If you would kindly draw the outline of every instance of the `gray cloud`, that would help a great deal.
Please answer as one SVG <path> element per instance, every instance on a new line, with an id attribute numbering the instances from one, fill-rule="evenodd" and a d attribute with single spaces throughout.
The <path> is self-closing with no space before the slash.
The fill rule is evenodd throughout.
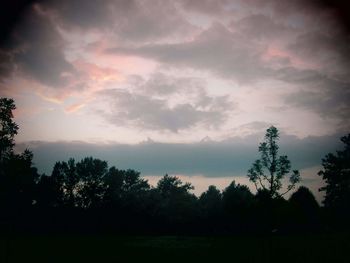
<path id="1" fill-rule="evenodd" d="M 50 174 L 55 161 L 66 160 L 70 157 L 78 159 L 88 156 L 92 156 L 108 161 L 110 165 L 115 165 L 121 169 L 132 168 L 138 170 L 144 175 L 162 175 L 166 173 L 190 175 L 196 175 L 200 174 L 207 177 L 240 176 L 245 175 L 252 163 L 258 156 L 257 148 L 260 140 L 264 134 L 260 133 L 242 138 L 236 137 L 217 142 L 204 140 L 200 142 L 188 144 L 181 144 L 159 143 L 151 141 L 135 145 L 117 144 L 106 144 L 102 145 L 79 142 L 34 142 L 18 145 L 18 150 L 28 146 L 34 153 L 34 161 L 40 172 L 44 172 Z M 328 152 L 332 152 L 342 147 L 339 140 L 339 136 L 307 137 L 303 139 L 299 139 L 296 137 L 282 134 L 280 142 L 280 153 L 288 155 L 294 169 L 303 169 L 317 166 L 321 164 L 321 160 Z"/>
<path id="2" fill-rule="evenodd" d="M 14 30 L 11 41 L 11 48 L 5 52 L 5 56 L 12 58 L 8 63 L 7 69 L 8 67 L 7 75 L 11 74 L 14 69 L 17 68 L 19 72 L 23 73 L 28 77 L 35 79 L 45 85 L 53 87 L 61 87 L 67 84 L 70 75 L 76 73 L 74 68 L 65 58 L 63 52 L 64 43 L 60 35 L 57 30 L 51 22 L 48 17 L 40 13 L 37 6 L 33 6 L 27 14 Z"/>
<path id="3" fill-rule="evenodd" d="M 197 125 L 202 125 L 205 127 L 217 127 L 223 124 L 226 120 L 228 111 L 233 109 L 236 105 L 226 96 L 209 96 L 203 87 L 198 85 L 197 81 L 189 78 L 175 78 L 161 74 L 156 74 L 146 81 L 138 80 L 134 82 L 134 86 L 128 89 L 119 89 L 107 90 L 100 92 L 100 95 L 109 102 L 110 106 L 109 110 L 97 112 L 113 124 L 120 125 L 132 125 L 142 129 L 167 130 L 174 132 L 181 130 L 190 128 Z M 177 102 L 170 107 L 170 99 L 175 96 L 185 95 L 191 101 L 185 102 L 182 97 L 181 103 Z"/>
<path id="4" fill-rule="evenodd" d="M 261 14 L 254 14 L 245 17 L 237 21 L 233 21 L 230 28 L 239 30 L 240 33 L 248 37 L 255 39 L 271 40 L 271 38 L 277 39 L 279 38 L 290 37 L 296 33 L 296 30 L 289 26 L 284 25 L 274 20 L 269 16 Z"/>
<path id="5" fill-rule="evenodd" d="M 341 32 L 334 30 L 334 32 L 329 32 L 313 31 L 302 34 L 297 37 L 295 41 L 289 44 L 289 50 L 295 54 L 317 64 L 327 75 L 330 75 L 344 81 L 350 81 L 349 74 L 350 76 L 350 64 L 349 60 L 350 54 L 350 48 L 348 44 L 348 36 Z"/>
<path id="6" fill-rule="evenodd" d="M 134 5 L 134 1 L 132 0 L 129 1 L 125 0 L 118 1 L 104 0 L 91 0 L 87 1 L 81 0 L 77 0 L 73 1 L 65 0 L 57 1 L 54 0 L 50 1 L 42 2 L 42 6 L 47 9 L 54 13 L 55 16 L 60 25 L 65 26 L 70 26 L 84 28 L 84 29 L 91 28 L 102 28 L 109 24 L 111 25 L 112 21 L 112 9 L 110 8 L 113 3 L 121 9 L 127 13 L 127 10 L 131 10 Z"/>
<path id="7" fill-rule="evenodd" d="M 0 49 L 0 82 L 4 80 L 3 79 L 9 76 L 14 70 L 14 65 L 12 61 L 12 56 L 9 52 L 5 52 L 5 51 Z"/>
<path id="8" fill-rule="evenodd" d="M 226 13 L 227 13 L 227 8 L 229 5 L 230 0 L 180 0 L 179 2 L 183 9 L 185 10 L 207 15 L 212 16 L 222 15 Z"/>
<path id="9" fill-rule="evenodd" d="M 64 27 L 70 29 L 79 28 L 85 30 L 96 29 L 107 32 L 116 34 L 117 38 L 122 41 L 151 41 L 168 36 L 185 35 L 196 28 L 185 20 L 178 11 L 172 1 L 153 0 L 149 1 L 139 0 L 102 0 L 104 1 L 92 0 L 87 2 L 83 0 L 71 1 L 63 0 L 65 1 L 53 1 L 43 5 L 54 13 L 59 24 Z"/>
<path id="10" fill-rule="evenodd" d="M 290 83 L 294 84 L 298 87 L 296 91 L 285 96 L 284 100 L 287 105 L 294 107 L 301 107 L 315 112 L 325 118 L 331 118 L 340 120 L 338 126 L 345 130 L 350 128 L 348 122 L 350 114 L 350 109 L 349 105 L 350 97 L 350 92 L 348 88 L 350 84 L 350 82 L 343 81 L 327 75 L 326 74 L 316 70 L 305 70 L 289 67 L 279 70 L 278 71 L 277 78 Z"/>
<path id="11" fill-rule="evenodd" d="M 209 70 L 225 78 L 232 78 L 242 82 L 253 81 L 263 77 L 270 76 L 271 70 L 264 65 L 260 59 L 261 56 L 266 47 L 253 42 L 242 35 L 231 32 L 225 27 L 219 23 L 215 23 L 209 29 L 205 30 L 192 41 L 178 44 L 156 44 L 144 45 L 135 48 L 123 47 L 119 47 L 107 50 L 108 53 L 114 53 L 136 55 L 157 60 L 161 62 L 176 66 L 197 68 L 203 70 Z"/>
<path id="12" fill-rule="evenodd" d="M 285 97 L 285 102 L 289 105 L 306 108 L 313 111 L 317 113 L 321 116 L 325 118 L 329 117 L 339 119 L 342 121 L 338 124 L 344 128 L 349 129 L 350 127 L 348 122 L 350 114 L 349 102 L 350 100 L 350 93 L 347 88 L 349 84 L 337 83 L 336 81 L 334 86 L 327 87 L 323 90 L 315 91 L 302 90 L 291 94 Z"/>

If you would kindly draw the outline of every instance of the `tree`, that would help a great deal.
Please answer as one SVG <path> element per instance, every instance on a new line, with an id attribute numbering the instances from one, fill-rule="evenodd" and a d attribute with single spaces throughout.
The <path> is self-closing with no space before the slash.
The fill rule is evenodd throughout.
<path id="1" fill-rule="evenodd" d="M 256 160 L 248 171 L 249 180 L 253 182 L 257 190 L 261 189 L 268 191 L 271 198 L 280 197 L 284 195 L 294 188 L 296 184 L 300 181 L 300 175 L 298 170 L 293 170 L 291 174 L 291 164 L 286 155 L 278 156 L 279 147 L 277 143 L 279 139 L 279 134 L 278 129 L 272 126 L 267 129 L 263 142 L 259 144 L 260 159 Z M 289 177 L 289 184 L 286 189 L 283 193 L 279 193 L 279 191 L 282 187 L 282 179 L 288 175 Z"/>
<path id="2" fill-rule="evenodd" d="M 58 190 L 58 197 L 59 203 L 69 207 L 79 207 L 84 208 L 95 207 L 101 204 L 104 197 L 106 186 L 105 188 L 104 178 L 108 171 L 108 167 L 107 162 L 91 158 L 93 157 L 87 157 L 76 163 L 74 159 L 69 159 L 68 162 L 57 162 L 54 167 L 52 174 L 56 187 Z"/>
<path id="3" fill-rule="evenodd" d="M 189 183 L 187 183 L 183 184 L 183 183 L 178 177 L 174 176 L 169 176 L 167 173 L 164 177 L 159 180 L 157 184 L 157 188 L 160 193 L 162 197 L 166 198 L 177 194 L 187 194 L 189 190 L 191 190 L 195 188 Z"/>
<path id="4" fill-rule="evenodd" d="M 232 213 L 237 212 L 238 207 L 239 208 L 246 208 L 250 206 L 252 202 L 253 198 L 253 195 L 247 186 L 239 184 L 238 183 L 237 185 L 235 181 L 232 181 L 230 185 L 223 190 L 223 197 L 222 197 L 225 209 L 228 213 Z"/>
<path id="5" fill-rule="evenodd" d="M 165 224 L 169 224 L 170 228 L 175 226 L 175 228 L 180 226 L 185 227 L 184 225 L 190 229 L 191 224 L 188 222 L 192 222 L 197 212 L 197 200 L 196 196 L 189 192 L 191 190 L 195 188 L 189 183 L 183 183 L 178 177 L 174 176 L 170 176 L 167 174 L 158 181 L 156 190 L 159 194 L 160 198 L 159 209 L 160 217 Z M 185 228 L 181 228 L 181 232 L 182 230 Z"/>
<path id="6" fill-rule="evenodd" d="M 13 120 L 13 112 L 16 108 L 13 99 L 5 98 L 0 98 L 0 206 L 2 209 L 0 217 L 5 216 L 18 216 L 20 219 L 20 214 L 27 208 L 32 206 L 35 201 L 35 194 L 34 196 L 36 181 L 39 177 L 36 168 L 32 166 L 33 155 L 32 152 L 26 149 L 23 153 L 15 154 L 13 149 L 15 145 L 14 138 L 18 130 L 18 125 Z"/>
<path id="7" fill-rule="evenodd" d="M 325 198 L 323 202 L 325 207 L 333 209 L 340 211 L 341 210 L 345 211 L 350 212 L 350 134 L 341 138 L 341 140 L 345 145 L 344 149 L 335 153 L 337 154 L 330 153 L 326 155 L 322 162 L 323 169 L 318 173 L 324 180 L 326 185 L 319 190 L 321 191 L 325 191 Z"/>
<path id="8" fill-rule="evenodd" d="M 14 137 L 17 133 L 18 129 L 18 125 L 12 120 L 13 118 L 13 112 L 16 108 L 13 99 L 5 98 L 0 98 L 0 162 L 2 162 L 4 158 L 10 155 L 13 151 L 13 146 L 15 145 L 14 141 Z"/>
<path id="9" fill-rule="evenodd" d="M 320 219 L 320 211 L 319 206 L 313 194 L 308 188 L 304 186 L 300 186 L 297 191 L 293 193 L 289 199 L 289 202 L 291 205 L 290 209 L 292 209 L 292 217 L 294 218 L 293 223 L 297 225 L 299 230 L 307 231 L 311 231 L 319 228 L 321 224 Z"/>
<path id="10" fill-rule="evenodd" d="M 319 209 L 319 206 L 314 196 L 310 190 L 306 187 L 304 186 L 300 186 L 297 191 L 293 193 L 289 199 L 289 202 L 301 209 L 305 212 L 307 212 L 311 213 Z"/>
<path id="11" fill-rule="evenodd" d="M 202 193 L 199 198 L 199 204 L 202 211 L 201 212 L 204 218 L 208 220 L 215 221 L 220 216 L 222 207 L 222 195 L 220 191 L 213 185 L 209 185 L 208 190 Z"/>
<path id="12" fill-rule="evenodd" d="M 57 189 L 57 196 L 58 204 L 70 207 L 73 207 L 77 205 L 76 198 L 76 191 L 79 180 L 76 170 L 75 160 L 71 158 L 68 162 L 56 162 L 51 175 L 53 179 Z"/>
<path id="13" fill-rule="evenodd" d="M 209 185 L 208 190 L 202 193 L 199 198 L 199 202 L 201 207 L 204 211 L 203 211 L 208 217 L 212 217 L 212 215 L 216 215 L 220 209 L 221 208 L 222 196 L 221 192 L 213 185 Z"/>
<path id="14" fill-rule="evenodd" d="M 248 187 L 244 185 L 238 184 L 233 180 L 230 185 L 224 189 L 222 194 L 223 210 L 225 216 L 226 222 L 227 227 L 235 232 L 239 231 L 243 231 L 247 230 L 250 222 L 253 218 L 251 215 L 253 202 L 253 195 L 250 191 Z"/>

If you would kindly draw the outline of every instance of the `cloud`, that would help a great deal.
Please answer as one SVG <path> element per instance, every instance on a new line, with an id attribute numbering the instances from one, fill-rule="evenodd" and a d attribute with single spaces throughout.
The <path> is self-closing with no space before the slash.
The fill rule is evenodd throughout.
<path id="1" fill-rule="evenodd" d="M 255 43 L 241 35 L 232 32 L 219 23 L 215 23 L 209 29 L 205 30 L 191 41 L 175 44 L 151 44 L 133 48 L 127 47 L 118 47 L 109 49 L 105 52 L 112 54 L 120 54 L 135 55 L 157 60 L 163 63 L 179 67 L 189 68 L 188 67 L 197 69 L 210 71 L 222 77 L 236 79 L 237 81 L 246 82 L 253 81 L 263 77 L 269 76 L 272 72 L 262 62 L 260 58 L 266 47 Z"/>
<path id="2" fill-rule="evenodd" d="M 237 21 L 232 21 L 230 26 L 232 30 L 236 30 L 243 34 L 247 37 L 260 40 L 267 40 L 271 41 L 271 39 L 279 39 L 289 37 L 296 34 L 296 30 L 291 27 L 275 21 L 269 16 L 261 14 L 254 14 L 245 17 Z"/>
<path id="3" fill-rule="evenodd" d="M 297 37 L 294 42 L 291 42 L 288 47 L 294 54 L 316 64 L 325 74 L 330 75 L 344 81 L 350 81 L 349 74 L 350 76 L 350 64 L 349 60 L 350 52 L 350 48 L 347 44 L 348 40 L 348 36 L 336 30 L 333 32 L 313 31 L 301 34 Z"/>
<path id="4" fill-rule="evenodd" d="M 321 116 L 325 118 L 340 119 L 341 122 L 339 124 L 345 128 L 349 129 L 350 127 L 348 123 L 350 112 L 349 104 L 350 98 L 350 92 L 347 90 L 348 84 L 334 82 L 336 85 L 327 87 L 323 90 L 315 91 L 302 90 L 288 95 L 285 99 L 285 101 L 288 105 L 305 108 L 313 111 L 317 113 Z"/>
<path id="5" fill-rule="evenodd" d="M 77 111 L 84 107 L 86 105 L 83 103 L 77 103 L 73 104 L 65 108 L 65 112 L 68 113 L 72 113 Z"/>
<path id="6" fill-rule="evenodd" d="M 350 84 L 350 81 L 345 81 L 337 79 L 333 76 L 328 76 L 320 70 L 298 69 L 291 67 L 278 70 L 277 78 L 290 83 L 296 86 L 295 91 L 285 95 L 284 100 L 287 106 L 302 108 L 313 111 L 323 118 L 330 118 L 334 120 L 339 120 L 338 127 L 342 127 L 342 130 L 350 128 L 348 124 L 350 113 L 349 100 L 350 102 L 350 92 L 348 88 Z"/>
<path id="7" fill-rule="evenodd" d="M 14 28 L 11 40 L 9 40 L 11 44 L 9 49 L 1 52 L 6 52 L 4 56 L 12 58 L 8 63 L 7 68 L 13 70 L 17 67 L 17 73 L 21 73 L 29 78 L 34 79 L 42 84 L 55 88 L 59 87 L 66 86 L 69 81 L 72 74 L 76 73 L 74 67 L 65 58 L 63 50 L 64 43 L 59 33 L 48 17 L 43 13 L 37 5 L 33 5 L 23 18 L 21 22 Z M 13 73 L 8 70 L 7 74 Z"/>
<path id="8" fill-rule="evenodd" d="M 130 125 L 141 129 L 162 130 L 167 130 L 175 133 L 181 130 L 188 129 L 197 125 L 201 125 L 208 128 L 221 126 L 226 120 L 228 111 L 232 110 L 236 104 L 231 102 L 227 96 L 209 96 L 203 87 L 199 85 L 195 79 L 185 78 L 176 78 L 160 74 L 156 74 L 146 81 L 138 79 L 130 89 L 111 89 L 103 91 L 99 93 L 103 100 L 109 102 L 110 107 L 106 110 L 97 112 L 115 126 L 126 125 Z"/>
<path id="9" fill-rule="evenodd" d="M 65 0 L 63 1 L 53 1 L 43 4 L 55 17 L 57 22 L 63 27 L 69 30 L 79 29 L 86 30 L 94 30 L 111 33 L 115 35 L 119 41 L 152 41 L 166 37 L 187 35 L 197 28 L 186 21 L 178 11 L 172 1 L 150 0 L 152 1 L 136 0 L 105 0 L 101 1 L 93 0 L 88 2 L 80 0 L 74 2 Z"/>
<path id="10" fill-rule="evenodd" d="M 11 54 L 0 49 L 0 82 L 4 80 L 4 78 L 5 78 L 11 75 L 14 70 L 14 65 L 12 62 L 12 58 Z"/>
<path id="11" fill-rule="evenodd" d="M 203 14 L 211 16 L 215 16 L 222 15 L 226 13 L 227 13 L 226 7 L 230 6 L 229 5 L 229 1 L 227 0 L 180 0 L 179 2 L 183 9 L 189 11 L 195 12 L 196 13 Z"/>
<path id="12" fill-rule="evenodd" d="M 192 143 L 188 144 L 184 143 L 159 143 L 151 141 L 134 145 L 120 144 L 92 144 L 81 142 L 32 142 L 17 145 L 18 149 L 23 149 L 28 146 L 34 153 L 34 163 L 38 167 L 40 172 L 51 173 L 55 161 L 67 160 L 70 156 L 79 159 L 89 155 L 98 158 L 108 161 L 109 165 L 115 165 L 119 168 L 124 169 L 130 168 L 138 170 L 144 175 L 164 175 L 164 173 L 190 175 L 202 175 L 208 177 L 244 176 L 254 160 L 258 157 L 258 144 L 263 136 L 263 132 L 243 137 L 234 137 L 221 141 L 205 141 Z M 280 154 L 284 154 L 288 155 L 294 169 L 304 169 L 317 166 L 321 164 L 321 159 L 329 152 L 333 152 L 337 149 L 341 148 L 339 136 L 307 137 L 303 139 L 281 133 L 280 146 Z"/>

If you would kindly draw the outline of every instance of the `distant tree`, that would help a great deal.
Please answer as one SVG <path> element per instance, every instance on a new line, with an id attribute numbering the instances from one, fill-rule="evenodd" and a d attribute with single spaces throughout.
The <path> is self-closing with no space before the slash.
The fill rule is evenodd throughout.
<path id="1" fill-rule="evenodd" d="M 246 185 L 236 184 L 236 182 L 232 181 L 230 185 L 223 190 L 222 198 L 226 209 L 233 210 L 234 210 L 238 207 L 246 207 L 250 205 L 253 199 L 253 195 L 249 189 Z"/>
<path id="2" fill-rule="evenodd" d="M 188 194 L 188 191 L 194 189 L 194 187 L 189 183 L 187 183 L 183 184 L 183 183 L 178 177 L 174 176 L 169 176 L 167 173 L 164 177 L 159 180 L 157 184 L 157 188 L 160 193 L 162 197 L 166 198 L 167 197 L 178 194 Z"/>
<path id="3" fill-rule="evenodd" d="M 253 163 L 252 167 L 248 171 L 248 176 L 250 181 L 253 182 L 257 190 L 262 189 L 268 191 L 271 198 L 282 196 L 291 191 L 300 180 L 300 175 L 298 170 L 293 170 L 291 174 L 291 164 L 286 155 L 278 156 L 279 147 L 277 143 L 279 139 L 279 134 L 278 129 L 272 126 L 267 129 L 264 140 L 259 146 L 260 158 Z M 289 176 L 289 181 L 290 183 L 287 187 L 286 191 L 281 193 L 279 192 L 282 187 L 282 180 L 285 176 Z"/>
<path id="4" fill-rule="evenodd" d="M 208 190 L 202 193 L 199 198 L 200 205 L 210 214 L 212 210 L 213 212 L 215 209 L 215 211 L 219 210 L 221 206 L 222 196 L 222 195 L 219 189 L 215 188 L 217 187 L 213 185 L 208 186 Z"/>
<path id="5" fill-rule="evenodd" d="M 291 206 L 292 212 L 293 210 L 292 217 L 294 218 L 293 223 L 298 225 L 299 230 L 307 231 L 311 231 L 320 227 L 321 223 L 320 218 L 320 209 L 318 204 L 313 194 L 308 188 L 304 186 L 300 186 L 297 191 L 293 193 L 289 199 L 289 202 Z"/>
<path id="6" fill-rule="evenodd" d="M 301 209 L 306 212 L 313 212 L 319 209 L 319 206 L 314 196 L 310 190 L 306 187 L 304 186 L 300 186 L 297 191 L 293 193 L 289 199 L 289 202 L 297 206 Z"/>
<path id="7" fill-rule="evenodd" d="M 164 221 L 172 226 L 176 226 L 192 221 L 195 216 L 197 212 L 197 208 L 196 204 L 197 199 L 195 195 L 189 192 L 191 190 L 195 188 L 189 183 L 183 183 L 178 177 L 174 176 L 170 176 L 167 174 L 158 181 L 157 185 L 156 190 L 159 194 L 160 198 L 159 207 L 159 215 Z"/>
<path id="8" fill-rule="evenodd" d="M 54 181 L 54 183 L 57 189 L 57 196 L 58 204 L 70 207 L 74 207 L 78 205 L 76 196 L 78 183 L 79 181 L 78 175 L 76 171 L 76 167 L 75 160 L 71 158 L 66 162 L 56 162 L 51 175 Z"/>
<path id="9" fill-rule="evenodd" d="M 218 189 L 213 185 L 208 186 L 208 190 L 202 193 L 199 198 L 199 204 L 201 209 L 201 213 L 204 218 L 205 219 L 212 222 L 215 221 L 214 223 L 220 218 L 222 211 L 222 195 L 219 189 Z"/>
<path id="10" fill-rule="evenodd" d="M 106 190 L 104 198 L 104 201 L 107 206 L 119 207 L 121 205 L 123 193 L 123 188 L 125 171 L 124 170 L 120 170 L 113 166 L 113 167 L 109 168 L 108 174 L 104 177 L 104 181 L 106 186 Z"/>
<path id="11" fill-rule="evenodd" d="M 253 210 L 253 195 L 250 191 L 248 187 L 244 185 L 238 184 L 233 180 L 230 185 L 223 190 L 222 197 L 224 221 L 229 231 L 239 232 L 245 231 L 250 227 L 250 223 L 253 218 L 251 214 Z"/>
<path id="12" fill-rule="evenodd" d="M 60 199 L 61 201 L 59 187 L 57 183 L 52 176 L 48 176 L 44 174 L 40 176 L 40 177 L 37 184 L 36 196 L 37 206 L 38 206 L 42 208 L 57 207 L 59 204 Z"/>
<path id="13" fill-rule="evenodd" d="M 96 207 L 100 206 L 104 197 L 106 186 L 105 188 L 104 179 L 108 171 L 108 165 L 106 161 L 104 161 L 90 157 L 86 157 L 76 164 L 76 171 L 79 181 L 77 189 L 77 194 L 80 208 L 81 207 L 87 208 L 92 207 Z"/>
<path id="14" fill-rule="evenodd" d="M 104 178 L 107 174 L 108 170 L 107 162 L 92 158 L 93 157 L 87 157 L 76 163 L 74 159 L 69 159 L 68 162 L 57 162 L 53 168 L 52 177 L 54 181 L 53 183 L 58 193 L 57 194 L 58 203 L 70 207 L 77 207 L 86 208 L 100 206 L 104 197 L 106 187 L 105 185 Z"/>
<path id="15" fill-rule="evenodd" d="M 335 153 L 337 154 L 330 153 L 326 155 L 322 161 L 323 169 L 318 173 L 324 180 L 326 185 L 319 190 L 321 191 L 325 191 L 325 198 L 323 202 L 326 208 L 329 208 L 350 213 L 350 134 L 341 138 L 341 140 L 345 145 L 344 149 Z"/>
<path id="16" fill-rule="evenodd" d="M 127 211 L 139 215 L 147 212 L 146 210 L 148 202 L 148 192 L 150 188 L 148 181 L 142 178 L 139 172 L 132 169 L 123 170 L 122 174 L 123 178 L 123 182 L 121 190 L 122 204 L 123 208 Z"/>

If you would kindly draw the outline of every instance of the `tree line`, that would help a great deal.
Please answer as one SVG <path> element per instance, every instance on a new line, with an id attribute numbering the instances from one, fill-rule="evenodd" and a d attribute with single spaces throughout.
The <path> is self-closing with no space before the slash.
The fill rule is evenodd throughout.
<path id="1" fill-rule="evenodd" d="M 349 172 L 350 134 L 341 139 L 345 145 L 344 149 L 328 155 L 322 160 L 323 170 L 318 173 L 325 180 L 325 186 L 319 190 L 325 192 L 324 205 L 320 207 L 309 189 L 303 186 L 295 190 L 300 178 L 299 171 L 291 169 L 291 164 L 286 155 L 279 156 L 278 147 L 279 132 L 273 125 L 266 132 L 264 140 L 258 147 L 260 158 L 253 163 L 246 175 L 255 186 L 257 191 L 254 195 L 246 185 L 237 184 L 234 180 L 222 191 L 212 185 L 198 197 L 191 192 L 194 188 L 191 184 L 182 182 L 178 177 L 167 174 L 160 178 L 156 186 L 152 186 L 143 178 L 139 172 L 131 169 L 122 170 L 113 166 L 109 167 L 107 162 L 91 157 L 87 157 L 79 161 L 73 160 L 55 162 L 51 175 L 39 174 L 33 163 L 33 153 L 28 150 L 18 154 L 14 150 L 14 138 L 18 131 L 18 126 L 13 120 L 14 100 L 6 98 L 0 98 L 0 231 L 5 232 L 64 233 L 172 234 L 202 234 L 206 235 L 243 234 L 258 234 L 326 231 L 346 228 L 350 212 L 350 177 Z M 285 194 L 294 190 L 289 199 L 285 199 Z M 289 183 L 283 187 L 283 179 L 289 179 Z"/>

